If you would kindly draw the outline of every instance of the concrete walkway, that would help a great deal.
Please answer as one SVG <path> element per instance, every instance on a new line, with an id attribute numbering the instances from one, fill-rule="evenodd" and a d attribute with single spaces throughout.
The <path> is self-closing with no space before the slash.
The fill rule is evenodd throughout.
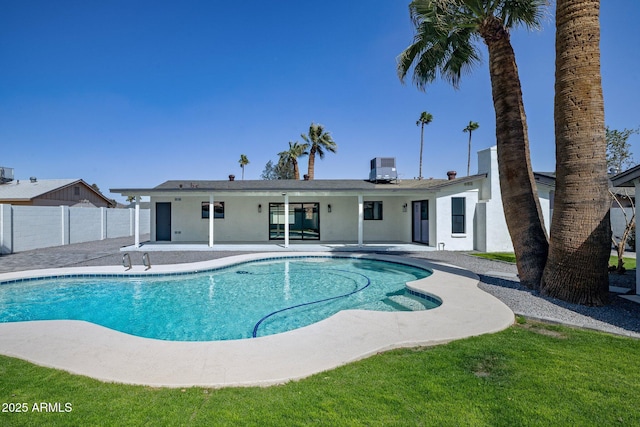
<path id="1" fill-rule="evenodd" d="M 309 243 L 295 242 L 286 246 L 280 243 L 237 243 L 231 244 L 227 243 L 215 244 L 211 247 L 206 244 L 198 243 L 146 242 L 137 247 L 133 245 L 122 247 L 120 252 L 195 252 L 236 252 L 240 251 L 261 252 L 386 252 L 390 253 L 425 252 L 431 252 L 437 249 L 426 245 L 402 243 L 369 243 L 361 245 L 346 243 Z"/>
<path id="2" fill-rule="evenodd" d="M 514 313 L 496 298 L 478 288 L 478 276 L 460 268 L 419 259 L 375 254 L 353 254 L 353 256 L 396 261 L 432 269 L 434 275 L 408 284 L 415 290 L 436 296 L 443 301 L 441 306 L 432 310 L 413 312 L 377 312 L 358 310 L 344 311 L 313 325 L 273 336 L 242 340 L 203 342 L 172 342 L 137 337 L 85 322 L 68 320 L 6 323 L 0 325 L 0 353 L 36 363 L 107 381 L 168 387 L 201 386 L 212 387 L 277 384 L 301 378 L 351 362 L 388 349 L 437 344 L 471 336 L 500 331 L 514 322 Z M 124 267 L 116 265 L 56 268 L 34 271 L 16 270 L 0 275 L 0 281 L 25 277 L 88 273 L 98 274 L 123 273 Z M 232 255 L 189 264 L 155 265 L 150 272 L 198 270 L 269 256 L 287 255 L 279 252 Z M 295 252 L 296 256 L 314 256 L 331 254 L 319 252 Z M 136 264 L 128 273 L 144 274 L 144 267 Z M 66 262 L 72 263 L 79 251 L 71 251 Z M 97 259 L 84 259 L 83 263 L 91 263 Z"/>

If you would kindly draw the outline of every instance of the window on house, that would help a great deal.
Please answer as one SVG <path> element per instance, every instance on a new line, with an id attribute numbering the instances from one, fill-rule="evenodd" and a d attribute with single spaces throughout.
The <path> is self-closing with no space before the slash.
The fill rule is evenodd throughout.
<path id="1" fill-rule="evenodd" d="M 79 196 L 80 194 L 80 187 L 76 186 L 72 189 L 74 190 L 74 194 L 75 196 Z"/>
<path id="2" fill-rule="evenodd" d="M 452 233 L 466 233 L 465 226 L 465 197 L 452 197 L 452 210 L 451 208 L 452 215 Z"/>
<path id="3" fill-rule="evenodd" d="M 220 218 L 224 218 L 224 202 L 214 202 L 214 218 L 216 219 Z M 203 219 L 208 219 L 209 217 L 209 202 L 202 202 L 202 206 L 201 210 Z"/>
<path id="4" fill-rule="evenodd" d="M 383 220 L 383 205 L 382 201 L 365 201 L 363 205 L 364 215 L 364 220 Z"/>

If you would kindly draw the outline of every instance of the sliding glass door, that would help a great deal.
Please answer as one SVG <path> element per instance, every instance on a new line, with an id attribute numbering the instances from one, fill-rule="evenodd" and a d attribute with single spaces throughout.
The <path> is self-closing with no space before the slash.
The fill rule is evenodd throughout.
<path id="1" fill-rule="evenodd" d="M 289 236 L 290 240 L 320 240 L 319 221 L 319 203 L 289 203 Z M 284 203 L 269 203 L 269 240 L 284 240 L 285 215 L 284 210 Z"/>

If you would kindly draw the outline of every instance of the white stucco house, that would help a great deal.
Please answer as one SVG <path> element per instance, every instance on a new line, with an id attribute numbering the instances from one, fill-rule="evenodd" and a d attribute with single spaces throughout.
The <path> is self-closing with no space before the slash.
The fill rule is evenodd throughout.
<path id="1" fill-rule="evenodd" d="M 291 242 L 320 244 L 341 243 L 363 245 L 377 243 L 417 243 L 448 250 L 513 251 L 503 212 L 499 184 L 496 146 L 478 152 L 478 173 L 467 177 L 440 179 L 375 181 L 371 180 L 231 180 L 205 181 L 171 180 L 152 188 L 117 188 L 110 191 L 124 196 L 149 197 L 151 205 L 150 242 L 204 243 L 213 248 L 216 244 L 235 243 L 275 243 L 288 247 Z M 549 227 L 553 186 L 542 179 L 538 182 L 538 190 L 547 228 Z M 136 232 L 136 247 L 141 243 Z"/>

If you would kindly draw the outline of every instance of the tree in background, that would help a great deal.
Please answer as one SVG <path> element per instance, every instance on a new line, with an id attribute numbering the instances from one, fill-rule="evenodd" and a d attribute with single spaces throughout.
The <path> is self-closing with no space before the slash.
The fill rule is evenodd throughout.
<path id="1" fill-rule="evenodd" d="M 605 135 L 607 147 L 606 152 L 607 165 L 608 169 L 614 173 L 618 173 L 635 165 L 628 140 L 631 135 L 639 133 L 640 129 L 623 129 L 622 131 L 611 129 L 607 126 L 605 129 Z"/>
<path id="2" fill-rule="evenodd" d="M 287 163 L 280 161 L 276 164 L 269 160 L 266 165 L 260 177 L 264 180 L 292 179 L 294 178 L 294 174 L 293 167 L 290 163 Z"/>
<path id="3" fill-rule="evenodd" d="M 316 153 L 322 160 L 327 152 L 335 153 L 337 150 L 337 145 L 333 140 L 329 132 L 325 132 L 323 125 L 312 123 L 309 128 L 308 134 L 301 134 L 301 136 L 306 143 L 305 147 L 309 149 L 308 156 L 309 154 L 308 167 L 308 176 L 309 180 L 314 180 L 315 159 Z"/>
<path id="4" fill-rule="evenodd" d="M 288 167 L 284 165 L 289 165 L 293 170 L 293 179 L 299 180 L 300 176 L 299 173 L 298 158 L 309 154 L 308 150 L 308 144 L 301 144 L 297 142 L 289 142 L 289 150 L 285 151 L 279 153 L 279 161 L 278 165 L 283 168 Z"/>
<path id="5" fill-rule="evenodd" d="M 419 167 L 419 174 L 418 178 L 419 180 L 423 179 L 422 173 L 423 153 L 423 146 L 424 126 L 430 124 L 433 120 L 433 115 L 425 111 L 421 113 L 419 118 L 416 122 L 416 126 L 421 126 L 420 148 Z"/>
<path id="6" fill-rule="evenodd" d="M 615 204 L 623 215 L 625 226 L 620 236 L 616 236 L 613 231 L 613 226 L 611 238 L 613 245 L 616 249 L 617 257 L 617 264 L 613 269 L 619 274 L 623 274 L 626 270 L 624 267 L 624 255 L 626 248 L 626 246 L 630 241 L 635 229 L 635 225 L 636 213 L 634 199 L 629 193 L 627 188 L 625 188 L 619 193 L 610 187 L 609 192 Z M 626 211 L 630 208 L 630 212 Z M 609 267 L 610 271 L 613 268 Z"/>
<path id="7" fill-rule="evenodd" d="M 539 27 L 547 0 L 413 0 L 408 7 L 415 29 L 414 42 L 399 55 L 397 69 L 401 82 L 413 67 L 413 81 L 421 91 L 439 76 L 458 88 L 462 72 L 470 69 L 481 60 L 477 40 L 483 39 L 489 51 L 489 67 L 496 120 L 496 133 L 500 184 L 504 213 L 514 249 L 521 284 L 534 289 L 539 286 L 547 257 L 548 243 L 530 159 L 528 135 L 520 81 L 509 33 L 510 29 L 519 26 L 534 28 Z"/>
<path id="8" fill-rule="evenodd" d="M 471 148 L 472 132 L 478 129 L 480 125 L 476 122 L 470 121 L 468 125 L 463 130 L 463 132 L 468 132 L 469 134 L 468 145 L 468 155 L 467 176 L 471 175 L 470 174 L 471 150 Z"/>
<path id="9" fill-rule="evenodd" d="M 541 285 L 541 293 L 573 303 L 596 306 L 605 304 L 608 300 L 609 288 L 608 265 L 611 247 L 610 206 L 611 202 L 608 187 L 604 109 L 600 64 L 600 45 L 599 0 L 556 0 L 556 55 L 554 113 L 556 148 L 556 188 L 553 216 L 551 223 L 549 254 Z"/>
<path id="10" fill-rule="evenodd" d="M 242 180 L 244 180 L 244 176 L 245 166 L 249 164 L 250 163 L 246 155 L 241 153 L 239 161 L 240 166 L 242 169 Z"/>

